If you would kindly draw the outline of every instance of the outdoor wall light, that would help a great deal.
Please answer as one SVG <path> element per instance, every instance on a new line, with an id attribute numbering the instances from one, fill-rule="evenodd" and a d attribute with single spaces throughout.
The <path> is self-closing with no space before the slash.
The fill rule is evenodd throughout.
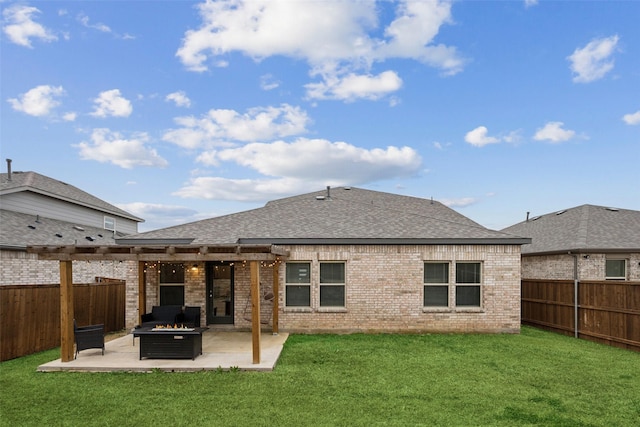
<path id="1" fill-rule="evenodd" d="M 586 259 L 590 259 L 590 256 L 588 255 L 584 255 L 583 258 Z"/>
<path id="2" fill-rule="evenodd" d="M 192 267 L 192 271 L 197 271 L 198 267 L 197 264 L 193 264 Z"/>

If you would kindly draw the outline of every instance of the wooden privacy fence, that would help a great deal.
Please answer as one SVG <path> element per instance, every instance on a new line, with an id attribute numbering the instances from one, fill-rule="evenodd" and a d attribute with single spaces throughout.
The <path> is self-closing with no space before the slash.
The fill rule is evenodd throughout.
<path id="1" fill-rule="evenodd" d="M 616 281 L 578 281 L 577 286 L 578 302 L 577 325 L 577 337 L 640 352 L 640 282 Z M 522 323 L 538 327 L 567 335 L 576 335 L 575 297 L 576 285 L 573 280 L 541 280 L 523 279 L 522 284 Z"/>
<path id="2" fill-rule="evenodd" d="M 0 286 L 0 362 L 60 346 L 60 284 L 47 284 L 45 285 L 14 285 Z M 104 323 L 106 332 L 120 331 L 125 328 L 125 281 L 97 278 L 96 283 L 86 284 L 74 284 L 74 316 L 79 326 Z"/>

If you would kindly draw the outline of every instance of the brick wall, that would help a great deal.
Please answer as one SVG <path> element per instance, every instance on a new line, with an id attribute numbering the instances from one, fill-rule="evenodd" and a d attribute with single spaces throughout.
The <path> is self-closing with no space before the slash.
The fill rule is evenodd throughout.
<path id="1" fill-rule="evenodd" d="M 522 259 L 522 275 L 523 279 L 574 280 L 574 256 L 569 254 L 556 254 L 558 255 L 533 256 L 524 256 Z M 591 253 L 586 259 L 584 254 L 576 255 L 578 274 L 579 280 L 591 280 L 600 281 L 605 280 L 605 263 L 607 258 L 622 259 L 627 259 L 627 280 L 634 281 L 640 281 L 640 253 L 613 254 Z"/>
<path id="2" fill-rule="evenodd" d="M 286 308 L 284 298 L 284 265 L 280 266 L 280 330 L 304 332 L 484 332 L 518 332 L 520 327 L 520 247 L 499 245 L 367 246 L 290 246 L 291 254 L 288 261 L 310 261 L 312 266 L 311 285 L 311 308 Z M 476 261 L 482 263 L 483 274 L 481 298 L 481 308 L 427 309 L 423 307 L 423 273 L 425 261 Z M 318 268 L 319 262 L 333 260 L 346 262 L 346 307 L 342 309 L 319 308 L 319 297 Z M 454 300 L 454 287 L 450 286 L 450 300 Z"/>
<path id="3" fill-rule="evenodd" d="M 285 264 L 262 263 L 259 271 L 262 295 L 273 290 L 273 267 L 278 270 L 280 290 L 277 296 L 280 308 L 279 325 L 281 331 L 298 332 L 497 332 L 518 333 L 520 328 L 520 246 L 490 245 L 422 245 L 408 246 L 357 245 L 335 246 L 312 245 L 288 247 L 290 254 L 289 261 L 306 261 L 311 263 L 311 308 L 285 308 Z M 445 261 L 453 263 L 457 261 L 473 261 L 482 263 L 481 308 L 428 309 L 423 307 L 424 261 Z M 317 272 L 321 261 L 344 261 L 346 268 L 346 308 L 319 308 L 319 281 Z M 250 263 L 235 262 L 234 267 L 234 328 L 245 330 L 251 328 L 250 283 Z M 185 304 L 203 307 L 201 323 L 206 325 L 206 291 L 204 263 L 198 263 L 195 270 L 190 263 L 185 271 Z M 137 268 L 133 268 L 127 280 L 127 327 L 137 324 Z M 158 302 L 158 276 L 155 263 L 148 263 L 146 269 L 147 312 Z M 262 327 L 269 331 L 274 303 L 261 299 L 261 320 L 270 322 Z M 454 287 L 450 286 L 450 300 L 454 300 Z"/>
<path id="4" fill-rule="evenodd" d="M 0 285 L 44 284 L 59 283 L 60 279 L 60 265 L 59 261 L 38 260 L 36 254 L 30 254 L 23 251 L 14 251 L 0 250 Z M 97 261 L 92 262 L 80 261 L 73 261 L 73 283 L 89 283 L 94 281 L 96 277 L 104 277 L 125 280 L 130 267 L 128 263 L 116 261 Z"/>

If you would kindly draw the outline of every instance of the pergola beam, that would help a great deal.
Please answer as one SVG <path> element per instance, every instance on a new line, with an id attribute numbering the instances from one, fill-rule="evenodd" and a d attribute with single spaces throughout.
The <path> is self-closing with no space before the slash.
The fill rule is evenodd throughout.
<path id="1" fill-rule="evenodd" d="M 145 278 L 146 276 L 145 271 L 146 263 L 141 261 L 138 264 L 138 324 L 142 324 L 142 315 L 146 313 L 146 282 Z"/>
<path id="2" fill-rule="evenodd" d="M 259 278 L 260 264 L 256 261 L 252 261 L 250 264 L 251 299 L 252 311 L 252 348 L 253 358 L 252 360 L 253 364 L 259 364 L 261 357 L 261 332 L 260 309 L 261 292 L 260 289 L 260 276 Z"/>
<path id="3" fill-rule="evenodd" d="M 260 364 L 261 336 L 260 305 L 262 296 L 260 286 L 260 269 L 261 261 L 273 262 L 273 276 L 274 306 L 273 323 L 274 333 L 278 333 L 278 296 L 279 292 L 278 263 L 281 258 L 289 256 L 289 251 L 281 246 L 258 244 L 238 244 L 234 245 L 129 245 L 93 246 L 89 245 L 47 246 L 27 246 L 27 253 L 37 254 L 39 260 L 59 260 L 60 266 L 61 362 L 73 361 L 75 340 L 73 326 L 74 313 L 73 298 L 72 261 L 136 261 L 138 269 L 137 283 L 138 287 L 138 318 L 146 311 L 146 291 L 145 262 L 200 262 L 215 261 L 248 262 L 250 267 L 250 278 L 252 310 L 252 324 L 253 364 Z"/>
<path id="4" fill-rule="evenodd" d="M 72 272 L 72 261 L 60 261 L 60 316 L 61 338 L 61 362 L 68 362 L 74 359 L 74 331 L 73 327 L 74 311 L 74 303 Z"/>
<path id="5" fill-rule="evenodd" d="M 76 245 L 62 246 L 27 246 L 27 252 L 37 254 L 40 260 L 81 261 L 142 261 L 153 262 L 157 261 L 174 262 L 237 261 L 274 261 L 280 256 L 288 256 L 288 250 L 275 245 L 246 245 L 218 245 L 200 246 L 196 245 L 174 246 L 160 246 L 156 245 L 142 246 L 115 245 L 107 246 L 80 246 Z"/>
<path id="6" fill-rule="evenodd" d="M 274 296 L 273 302 L 272 321 L 272 334 L 279 334 L 279 272 L 279 263 L 276 263 L 272 268 L 272 289 Z"/>

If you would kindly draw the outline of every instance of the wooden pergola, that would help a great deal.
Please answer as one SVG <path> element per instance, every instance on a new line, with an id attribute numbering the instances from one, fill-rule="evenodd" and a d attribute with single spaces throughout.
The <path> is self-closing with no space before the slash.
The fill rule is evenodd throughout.
<path id="1" fill-rule="evenodd" d="M 74 351 L 74 338 L 73 321 L 74 317 L 73 296 L 73 276 L 72 261 L 134 261 L 138 263 L 138 307 L 139 316 L 146 311 L 145 262 L 200 262 L 217 261 L 248 262 L 250 269 L 252 320 L 252 330 L 253 364 L 260 364 L 260 340 L 261 336 L 260 301 L 260 262 L 275 263 L 273 269 L 273 292 L 275 296 L 273 311 L 273 332 L 278 334 L 278 305 L 279 279 L 276 261 L 289 256 L 288 250 L 276 245 L 260 244 L 204 245 L 178 244 L 156 244 L 124 245 L 119 244 L 106 246 L 86 245 L 44 246 L 29 246 L 26 252 L 36 254 L 40 260 L 58 260 L 60 264 L 60 302 L 61 324 L 61 362 L 73 361 Z"/>

